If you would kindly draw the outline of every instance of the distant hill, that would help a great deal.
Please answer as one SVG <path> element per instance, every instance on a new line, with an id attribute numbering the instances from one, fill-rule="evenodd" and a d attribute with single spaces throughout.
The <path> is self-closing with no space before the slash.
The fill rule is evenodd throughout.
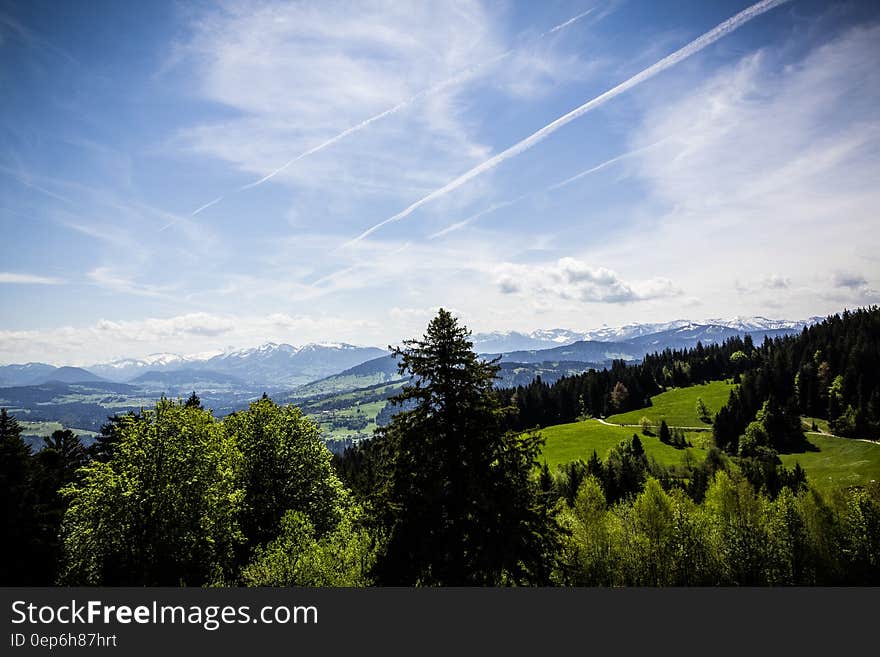
<path id="1" fill-rule="evenodd" d="M 187 369 L 166 372 L 158 371 L 149 371 L 131 380 L 129 385 L 146 386 L 167 386 L 176 388 L 187 387 L 194 389 L 203 388 L 207 385 L 244 386 L 245 382 L 239 378 L 228 374 L 205 370 L 196 370 Z"/>
<path id="2" fill-rule="evenodd" d="M 507 362 L 503 361 L 499 363 L 501 367 L 496 382 L 496 387 L 510 388 L 531 383 L 539 375 L 543 381 L 551 384 L 564 377 L 579 374 L 592 367 L 598 367 L 593 363 L 565 361 L 530 363 Z"/>
<path id="3" fill-rule="evenodd" d="M 40 384 L 50 382 L 55 382 L 72 384 L 77 383 L 98 383 L 105 382 L 106 380 L 82 368 L 76 367 L 65 366 L 54 369 L 39 380 L 32 381 L 32 384 Z"/>
<path id="4" fill-rule="evenodd" d="M 140 395 L 136 387 L 124 384 L 105 382 L 86 382 L 66 383 L 50 381 L 42 384 L 0 388 L 0 407 L 6 408 L 20 420 L 35 422 L 59 422 L 64 426 L 97 431 L 109 415 L 137 410 L 142 407 L 152 405 L 153 398 Z"/>
<path id="5" fill-rule="evenodd" d="M 548 349 L 517 351 L 494 354 L 487 354 L 488 357 L 501 357 L 502 362 L 517 363 L 532 363 L 575 362 L 598 365 L 606 364 L 616 359 L 631 360 L 638 360 L 644 354 L 640 349 L 627 343 L 600 342 L 590 341 L 580 341 L 567 345 Z"/>
<path id="6" fill-rule="evenodd" d="M 358 389 L 402 380 L 408 378 L 399 374 L 396 359 L 390 354 L 358 365 L 342 372 L 295 389 L 292 394 L 296 397 L 303 399 L 335 392 Z M 530 363 L 502 361 L 496 385 L 500 387 L 509 387 L 528 384 L 538 375 L 549 384 L 565 376 L 580 373 L 591 367 L 598 367 L 596 363 L 571 361 L 560 361 L 552 362 L 548 360 Z"/>
<path id="7" fill-rule="evenodd" d="M 0 366 L 0 387 L 19 386 L 30 385 L 41 381 L 45 381 L 50 373 L 57 369 L 55 366 L 43 363 L 29 363 L 25 364 L 16 364 Z"/>
<path id="8" fill-rule="evenodd" d="M 39 385 L 51 382 L 66 383 L 94 383 L 105 382 L 106 380 L 83 368 L 67 366 L 59 367 L 42 363 L 29 363 L 22 365 L 12 365 L 0 366 L 0 387 L 9 387 Z"/>
<path id="9" fill-rule="evenodd" d="M 562 377 L 579 373 L 591 368 L 600 369 L 610 365 L 613 360 L 637 362 L 647 354 L 668 348 L 677 349 L 694 348 L 699 341 L 705 345 L 722 342 L 730 337 L 750 335 L 757 344 L 764 340 L 764 336 L 775 337 L 799 332 L 802 325 L 796 322 L 787 323 L 785 327 L 779 327 L 777 322 L 769 328 L 760 328 L 756 322 L 748 323 L 740 322 L 734 326 L 725 326 L 718 324 L 697 324 L 683 320 L 660 325 L 645 325 L 664 328 L 660 331 L 642 334 L 636 325 L 619 329 L 618 334 L 635 336 L 621 341 L 593 340 L 582 340 L 549 348 L 491 352 L 479 351 L 487 358 L 500 357 L 502 369 L 499 373 L 499 386 L 507 387 L 528 384 L 538 375 L 549 384 Z M 360 388 L 400 379 L 395 358 L 387 354 L 293 389 L 293 395 L 301 398 Z M 509 339 L 514 344 L 543 343 L 568 340 L 574 333 L 561 329 L 549 331 L 535 332 L 529 335 L 514 332 L 474 335 L 474 345 L 499 344 Z"/>
<path id="10" fill-rule="evenodd" d="M 398 373 L 397 360 L 391 355 L 384 355 L 359 364 L 343 371 L 299 387 L 295 388 L 292 394 L 296 397 L 302 399 L 330 393 L 369 387 L 378 384 L 395 381 L 405 378 Z"/>
<path id="11" fill-rule="evenodd" d="M 757 345 L 764 341 L 765 336 L 772 338 L 799 333 L 804 326 L 777 328 L 754 328 L 747 330 L 737 327 L 724 326 L 716 324 L 690 324 L 680 327 L 638 337 L 624 342 L 640 358 L 646 354 L 667 349 L 686 349 L 695 347 L 699 341 L 702 345 L 719 344 L 732 337 L 744 337 L 749 334 Z"/>

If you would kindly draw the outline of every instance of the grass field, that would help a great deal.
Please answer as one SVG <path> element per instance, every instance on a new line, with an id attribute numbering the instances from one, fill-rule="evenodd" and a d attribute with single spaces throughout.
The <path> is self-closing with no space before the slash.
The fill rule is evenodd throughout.
<path id="1" fill-rule="evenodd" d="M 618 424 L 639 424 L 643 416 L 648 418 L 656 425 L 663 419 L 671 426 L 693 427 L 710 426 L 699 419 L 696 407 L 698 398 L 702 398 L 709 410 L 710 415 L 714 415 L 728 400 L 729 394 L 734 385 L 725 381 L 715 381 L 706 384 L 674 389 L 658 394 L 651 398 L 652 406 L 608 417 L 607 421 Z"/>
<path id="2" fill-rule="evenodd" d="M 376 428 L 376 418 L 378 414 L 387 403 L 383 401 L 371 402 L 336 410 L 310 414 L 311 418 L 318 423 L 322 430 L 322 434 L 325 439 L 362 438 L 371 436 Z M 368 422 L 362 429 L 352 429 L 344 426 L 345 420 L 364 419 Z"/>
<path id="3" fill-rule="evenodd" d="M 51 435 L 54 431 L 61 430 L 65 428 L 60 422 L 43 422 L 25 421 L 19 420 L 19 424 L 22 430 L 22 438 L 32 449 L 37 450 L 42 448 L 43 442 L 43 438 Z M 79 436 L 83 444 L 87 446 L 91 445 L 94 441 L 98 433 L 93 431 L 74 428 L 70 429 Z"/>
<path id="4" fill-rule="evenodd" d="M 546 441 L 542 457 L 552 469 L 560 464 L 579 459 L 588 460 L 594 449 L 603 461 L 611 448 L 617 446 L 621 441 L 630 439 L 634 433 L 638 433 L 647 455 L 663 465 L 680 465 L 688 452 L 695 463 L 701 462 L 705 455 L 705 451 L 696 447 L 680 449 L 661 443 L 657 437 L 645 436 L 633 428 L 606 426 L 595 420 L 587 420 L 580 422 L 553 426 L 540 430 Z"/>
<path id="5" fill-rule="evenodd" d="M 603 461 L 611 448 L 638 433 L 647 454 L 661 464 L 667 466 L 682 464 L 688 452 L 694 464 L 701 462 L 706 453 L 698 439 L 706 435 L 702 433 L 685 434 L 695 446 L 682 451 L 661 443 L 658 438 L 643 435 L 632 427 L 606 426 L 595 420 L 552 426 L 541 431 L 546 441 L 542 457 L 553 470 L 557 465 L 579 459 L 586 461 L 594 449 Z M 809 483 L 819 489 L 828 489 L 866 484 L 873 480 L 880 480 L 880 444 L 808 432 L 807 438 L 817 451 L 779 455 L 783 463 L 789 469 L 799 462 L 806 472 Z"/>
<path id="6" fill-rule="evenodd" d="M 39 422 L 18 420 L 18 423 L 22 430 L 22 435 L 37 436 L 50 436 L 54 431 L 64 429 L 63 425 L 59 422 Z"/>
<path id="7" fill-rule="evenodd" d="M 873 480 L 880 480 L 880 445 L 858 440 L 823 435 L 815 433 L 807 433 L 808 441 L 819 450 L 802 453 L 781 454 L 780 458 L 786 467 L 792 467 L 798 461 L 806 472 L 811 485 L 823 489 L 865 484 Z"/>
<path id="8" fill-rule="evenodd" d="M 55 431 L 69 428 L 83 439 L 89 438 L 90 439 L 98 435 L 99 432 L 71 427 L 66 427 L 59 422 L 48 422 L 18 421 L 24 435 L 37 436 L 41 437 L 50 435 Z"/>

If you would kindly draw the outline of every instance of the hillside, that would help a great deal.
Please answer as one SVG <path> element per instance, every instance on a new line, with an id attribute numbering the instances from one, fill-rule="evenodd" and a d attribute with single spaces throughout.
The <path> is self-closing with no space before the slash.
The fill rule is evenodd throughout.
<path id="1" fill-rule="evenodd" d="M 391 355 L 384 355 L 359 364 L 338 373 L 295 388 L 290 395 L 294 398 L 302 399 L 339 392 L 365 388 L 379 384 L 398 380 L 402 378 L 398 371 L 397 362 Z"/>
<path id="2" fill-rule="evenodd" d="M 702 427 L 711 428 L 711 424 L 702 421 L 697 412 L 697 400 L 701 398 L 707 407 L 711 418 L 728 400 L 730 390 L 734 387 L 732 383 L 725 381 L 716 381 L 705 384 L 673 389 L 651 397 L 651 405 L 624 413 L 612 415 L 606 418 L 609 423 L 636 425 L 640 423 L 642 418 L 647 417 L 654 425 L 665 419 L 670 426 L 687 427 Z"/>
<path id="3" fill-rule="evenodd" d="M 500 357 L 504 362 L 531 363 L 569 362 L 574 361 L 595 364 L 604 364 L 614 360 L 635 361 L 643 355 L 639 349 L 635 349 L 627 343 L 611 342 L 579 341 L 568 345 L 547 349 L 516 351 L 488 354 L 489 358 Z"/>
<path id="4" fill-rule="evenodd" d="M 50 382 L 71 383 L 71 384 L 80 383 L 97 383 L 106 382 L 104 379 L 82 368 L 76 367 L 65 366 L 54 369 L 43 377 L 42 380 L 35 381 L 34 383 L 39 384 Z"/>
<path id="5" fill-rule="evenodd" d="M 682 465 L 688 458 L 693 466 L 705 459 L 706 447 L 712 442 L 703 434 L 685 433 L 694 447 L 679 449 L 661 443 L 657 437 L 643 435 L 635 428 L 602 425 L 597 419 L 553 426 L 540 430 L 546 441 L 542 457 L 552 469 L 561 464 L 580 459 L 587 462 L 594 449 L 603 460 L 610 449 L 637 433 L 647 455 L 663 466 Z M 808 440 L 813 450 L 779 455 L 783 465 L 792 469 L 798 462 L 806 473 L 808 482 L 817 488 L 827 490 L 850 486 L 865 485 L 872 481 L 880 481 L 880 445 L 869 441 L 812 433 L 807 433 Z"/>
<path id="6" fill-rule="evenodd" d="M 131 385 L 154 387 L 158 386 L 169 389 L 184 388 L 201 389 L 205 386 L 245 386 L 244 381 L 232 375 L 206 370 L 188 370 L 166 371 L 168 372 L 150 371 L 143 374 L 130 381 Z"/>
<path id="7" fill-rule="evenodd" d="M 880 444 L 857 439 L 844 438 L 809 432 L 807 436 L 808 442 L 816 450 L 800 453 L 780 454 L 780 458 L 786 467 L 792 467 L 797 461 L 806 470 L 809 482 L 814 486 L 821 489 L 828 489 L 867 484 L 872 481 L 880 481 Z"/>
<path id="8" fill-rule="evenodd" d="M 83 368 L 69 366 L 57 367 L 42 363 L 29 363 L 22 365 L 12 365 L 0 366 L 0 387 L 12 387 L 36 385 L 41 385 L 52 382 L 68 384 L 69 383 L 99 383 L 107 380 Z"/>
<path id="9" fill-rule="evenodd" d="M 598 420 L 588 420 L 579 422 L 553 426 L 542 429 L 541 433 L 546 442 L 541 456 L 552 469 L 561 464 L 580 459 L 587 462 L 594 449 L 600 458 L 604 460 L 609 450 L 623 441 L 631 439 L 634 433 L 638 433 L 636 429 L 603 425 Z M 679 465 L 689 457 L 694 465 L 705 458 L 705 450 L 695 447 L 680 449 L 661 443 L 657 437 L 644 436 L 639 433 L 639 437 L 649 458 L 654 458 L 659 463 L 666 466 Z"/>
<path id="10" fill-rule="evenodd" d="M 34 384 L 48 380 L 49 375 L 58 368 L 51 365 L 43 363 L 29 363 L 25 364 L 16 364 L 0 366 L 0 386 L 4 387 L 23 386 Z"/>

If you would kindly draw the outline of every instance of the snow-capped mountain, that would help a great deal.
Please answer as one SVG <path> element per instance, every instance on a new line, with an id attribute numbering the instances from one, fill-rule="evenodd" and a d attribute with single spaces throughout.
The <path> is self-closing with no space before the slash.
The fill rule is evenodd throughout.
<path id="1" fill-rule="evenodd" d="M 148 371 L 163 372 L 182 368 L 189 364 L 195 364 L 203 362 L 223 352 L 219 351 L 193 355 L 184 355 L 169 353 L 157 353 L 148 355 L 142 358 L 125 358 L 89 366 L 87 369 L 97 375 L 115 382 L 124 382 L 132 379 Z"/>
<path id="2" fill-rule="evenodd" d="M 618 327 L 609 327 L 605 326 L 584 332 L 582 339 L 603 342 L 615 342 L 624 341 L 656 333 L 678 329 L 693 323 L 689 320 L 675 320 L 670 322 L 656 323 L 630 324 Z"/>
<path id="3" fill-rule="evenodd" d="M 547 330 L 537 330 L 530 333 L 525 333 L 514 331 L 499 331 L 488 333 L 478 333 L 471 336 L 475 350 L 481 353 L 493 353 L 507 351 L 545 349 L 568 344 L 584 339 L 583 334 L 565 329 L 551 329 Z"/>
<path id="4" fill-rule="evenodd" d="M 124 359 L 92 366 L 87 369 L 98 375 L 114 381 L 124 382 L 133 380 L 148 372 L 156 373 L 195 370 L 211 372 L 230 376 L 250 384 L 272 387 L 281 387 L 297 385 L 330 375 L 376 357 L 384 355 L 387 351 L 371 347 L 360 347 L 343 343 L 313 343 L 298 347 L 288 344 L 267 343 L 257 347 L 192 355 L 183 355 L 167 353 L 155 354 L 139 359 Z"/>
<path id="5" fill-rule="evenodd" d="M 735 317 L 731 319 L 710 319 L 703 322 L 706 324 L 714 324 L 741 331 L 777 330 L 784 329 L 800 330 L 802 327 L 814 324 L 823 320 L 823 317 L 811 317 L 805 320 L 797 321 L 772 319 L 756 316 L 754 317 Z"/>
<path id="6" fill-rule="evenodd" d="M 695 346 L 699 342 L 706 344 L 718 343 L 730 337 L 751 334 L 754 341 L 795 332 L 822 319 L 815 317 L 800 321 L 770 319 L 762 317 L 736 317 L 701 321 L 679 320 L 661 323 L 630 324 L 618 327 L 604 326 L 585 331 L 557 328 L 536 330 L 531 332 L 505 331 L 473 334 L 474 349 L 483 354 L 505 354 L 505 360 L 532 363 L 550 360 L 602 363 L 613 359 L 636 360 L 648 353 L 668 348 L 681 349 Z M 172 353 L 156 353 L 140 358 L 127 358 L 94 365 L 78 372 L 62 372 L 54 376 L 79 377 L 85 380 L 89 373 L 113 382 L 130 382 L 147 373 L 158 380 L 161 373 L 196 371 L 203 379 L 208 372 L 219 381 L 240 381 L 252 387 L 279 388 L 294 387 L 330 376 L 387 354 L 387 350 L 332 342 L 295 346 L 283 343 L 268 343 L 251 348 L 184 355 Z M 0 366 L 0 387 L 39 384 L 51 379 L 57 367 L 40 363 Z"/>
<path id="7" fill-rule="evenodd" d="M 761 317 L 735 317 L 731 319 L 711 319 L 700 321 L 682 319 L 659 323 L 638 323 L 615 327 L 604 326 L 584 331 L 557 328 L 553 329 L 541 329 L 526 333 L 514 331 L 483 333 L 474 334 L 471 338 L 477 351 L 484 353 L 499 353 L 520 351 L 550 349 L 582 341 L 615 343 L 635 341 L 654 336 L 654 340 L 645 340 L 646 344 L 653 344 L 661 348 L 665 340 L 672 338 L 676 345 L 686 342 L 695 342 L 701 339 L 705 343 L 715 342 L 737 334 L 743 335 L 749 333 L 762 339 L 764 334 L 769 334 L 798 331 L 823 319 L 819 317 L 812 317 L 806 320 L 778 320 Z M 685 333 L 692 339 L 684 339 Z"/>

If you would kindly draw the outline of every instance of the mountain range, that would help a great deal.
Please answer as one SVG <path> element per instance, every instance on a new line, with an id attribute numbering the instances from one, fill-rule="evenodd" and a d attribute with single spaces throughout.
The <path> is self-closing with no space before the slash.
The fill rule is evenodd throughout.
<path id="1" fill-rule="evenodd" d="M 470 336 L 475 348 L 480 353 L 498 353 L 519 351 L 549 349 L 582 341 L 603 342 L 625 342 L 652 335 L 657 336 L 657 344 L 662 343 L 664 336 L 675 336 L 675 331 L 686 330 L 695 335 L 703 334 L 703 343 L 714 343 L 719 335 L 723 335 L 722 340 L 733 335 L 751 334 L 754 338 L 758 335 L 791 333 L 822 320 L 822 317 L 811 317 L 805 320 L 777 320 L 760 317 L 736 317 L 731 319 L 711 319 L 699 322 L 684 319 L 660 323 L 638 323 L 615 327 L 603 327 L 581 332 L 564 329 L 541 329 L 526 333 L 514 331 L 477 333 Z"/>
<path id="2" fill-rule="evenodd" d="M 267 343 L 257 347 L 203 356 L 182 356 L 174 354 L 155 354 L 142 359 L 126 359 L 90 366 L 88 370 L 108 380 L 120 382 L 132 381 L 148 372 L 183 372 L 195 370 L 223 375 L 254 385 L 270 385 L 274 387 L 290 387 L 304 384 L 327 376 L 379 356 L 387 354 L 386 350 L 370 347 L 361 347 L 343 343 L 308 344 L 298 348 L 289 344 Z"/>
<path id="3" fill-rule="evenodd" d="M 589 369 L 609 366 L 613 360 L 638 361 L 647 354 L 669 348 L 679 350 L 695 347 L 699 343 L 706 345 L 722 342 L 732 337 L 750 335 L 755 342 L 798 332 L 805 326 L 819 320 L 815 318 L 801 322 L 795 322 L 754 318 L 738 319 L 701 323 L 683 320 L 661 324 L 633 325 L 611 329 L 605 328 L 583 333 L 563 329 L 543 330 L 530 333 L 509 332 L 481 333 L 470 336 L 476 350 L 485 357 L 499 359 L 501 365 L 497 385 L 506 387 L 526 384 L 539 375 L 548 382 Z M 387 354 L 294 390 L 295 396 L 301 397 L 399 380 L 396 360 Z"/>
<path id="4" fill-rule="evenodd" d="M 188 356 L 161 352 L 139 359 L 121 359 L 84 368 L 54 366 L 42 363 L 0 366 L 0 387 L 38 385 L 50 382 L 76 383 L 108 381 L 118 383 L 124 382 L 152 389 L 182 390 L 188 388 L 244 386 L 278 389 L 294 389 L 310 384 L 323 389 L 328 382 L 337 390 L 343 381 L 376 383 L 396 377 L 396 365 L 384 349 L 340 343 L 307 344 L 298 348 L 288 344 L 269 343 L 253 348 Z M 631 324 L 619 327 L 604 327 L 582 332 L 565 329 L 544 329 L 526 333 L 512 331 L 474 334 L 471 338 L 478 353 L 499 357 L 503 363 L 542 364 L 542 368 L 517 368 L 516 382 L 540 369 L 543 376 L 551 375 L 554 368 L 563 376 L 579 363 L 581 368 L 605 366 L 615 359 L 634 361 L 651 352 L 668 348 L 679 349 L 720 342 L 731 337 L 749 334 L 757 341 L 795 332 L 821 319 L 816 317 L 801 321 L 773 320 L 761 317 L 738 318 L 695 322 L 684 320 L 662 323 Z"/>
<path id="5" fill-rule="evenodd" d="M 343 344 L 312 344 L 301 347 L 270 343 L 255 348 L 191 356 L 163 353 L 137 359 L 124 359 L 84 368 L 34 363 L 0 366 L 0 407 L 7 408 L 25 423 L 38 445 L 40 427 L 50 421 L 85 432 L 97 432 L 108 416 L 149 407 L 161 396 L 184 399 L 194 390 L 205 405 L 220 417 L 243 408 L 266 392 L 280 403 L 293 402 L 311 412 L 331 436 L 352 438 L 351 419 L 366 408 L 374 420 L 384 404 L 376 404 L 399 391 L 402 382 L 395 358 L 384 349 Z M 661 324 L 640 324 L 582 332 L 561 329 L 472 335 L 476 350 L 485 358 L 498 358 L 501 363 L 496 386 L 508 387 L 527 384 L 539 375 L 546 383 L 590 369 L 608 366 L 612 360 L 638 361 L 649 353 L 669 348 L 680 349 L 719 342 L 731 337 L 750 335 L 754 341 L 796 332 L 812 321 L 784 322 L 753 318 L 697 323 L 683 320 Z"/>

